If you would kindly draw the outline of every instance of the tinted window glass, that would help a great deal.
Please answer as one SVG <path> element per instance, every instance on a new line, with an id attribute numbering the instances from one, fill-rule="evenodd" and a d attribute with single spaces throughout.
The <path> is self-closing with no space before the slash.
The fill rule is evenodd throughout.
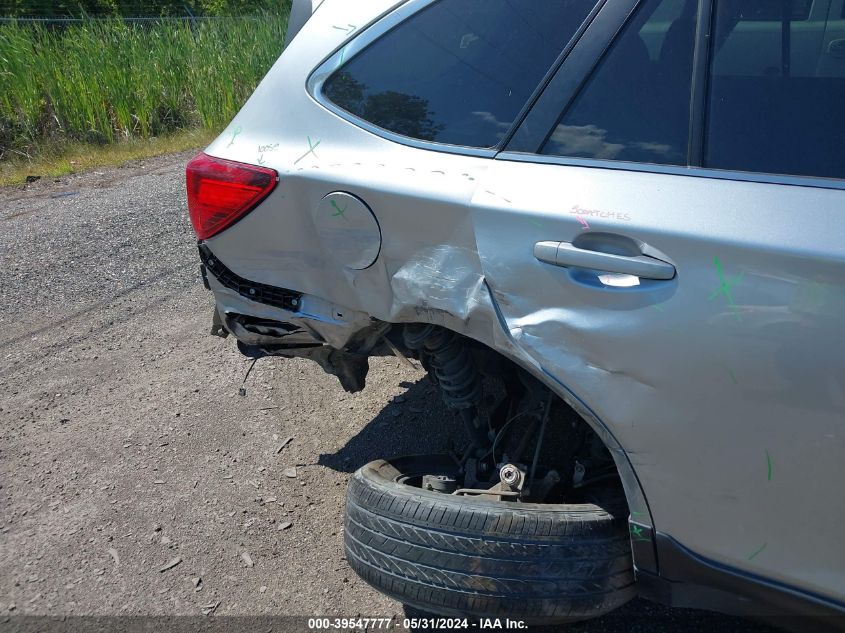
<path id="1" fill-rule="evenodd" d="M 692 65 L 696 27 L 697 0 L 648 0 L 641 7 L 616 40 L 573 104 L 565 113 L 542 150 L 543 154 L 665 164 L 686 164 L 687 153 Z"/>
<path id="2" fill-rule="evenodd" d="M 841 153 L 845 145 L 845 118 L 841 114 L 845 98 L 845 22 L 839 19 L 828 19 L 830 2 L 816 2 L 808 20 L 792 21 L 793 9 L 789 0 L 769 0 L 769 4 L 780 6 L 780 18 L 760 22 L 756 17 L 756 8 L 761 0 L 720 0 L 717 4 L 711 79 L 705 164 L 710 167 L 768 173 L 845 178 L 845 162 Z"/>
<path id="3" fill-rule="evenodd" d="M 793 20 L 806 20 L 809 18 L 812 5 L 812 0 L 790 0 L 785 8 L 783 0 L 742 0 L 742 12 L 746 21 L 778 21 L 783 17 L 785 9 Z M 822 0 L 825 4 L 828 0 Z"/>
<path id="4" fill-rule="evenodd" d="M 326 97 L 342 108 L 384 129 L 413 138 L 474 147 L 491 147 L 497 145 L 556 58 L 595 5 L 595 0 L 441 0 L 407 20 L 373 43 L 329 78 L 323 89 Z"/>

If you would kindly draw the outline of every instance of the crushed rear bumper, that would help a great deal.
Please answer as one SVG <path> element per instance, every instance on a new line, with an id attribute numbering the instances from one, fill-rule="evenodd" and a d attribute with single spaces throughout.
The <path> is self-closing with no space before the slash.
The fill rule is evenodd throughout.
<path id="1" fill-rule="evenodd" d="M 390 326 L 363 313 L 347 309 L 315 296 L 244 279 L 233 272 L 213 254 L 206 244 L 199 242 L 200 270 L 205 287 L 214 293 L 216 302 L 212 334 L 236 337 L 240 351 L 248 357 L 257 358 L 270 355 L 276 356 L 309 358 L 321 365 L 325 371 L 338 377 L 345 390 L 352 392 L 363 389 L 368 368 L 367 356 L 380 353 L 384 335 Z"/>

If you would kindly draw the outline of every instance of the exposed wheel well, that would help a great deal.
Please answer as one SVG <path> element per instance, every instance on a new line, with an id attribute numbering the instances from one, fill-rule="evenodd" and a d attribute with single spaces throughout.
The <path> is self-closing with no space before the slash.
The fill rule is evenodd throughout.
<path id="1" fill-rule="evenodd" d="M 613 473 L 608 466 L 606 474 L 613 476 L 622 485 L 633 520 L 650 530 L 654 525 L 643 490 L 627 455 L 609 428 L 573 393 L 539 367 L 515 355 L 511 357 L 476 340 L 449 329 L 424 323 L 408 323 L 392 324 L 372 319 L 370 325 L 352 336 L 342 350 L 318 342 L 313 348 L 284 344 L 286 332 L 277 334 L 266 329 L 266 322 L 256 338 L 255 344 L 249 344 L 238 335 L 240 350 L 251 358 L 269 355 L 310 358 L 321 365 L 325 371 L 338 377 L 345 389 L 351 392 L 363 390 L 369 367 L 368 356 L 399 356 L 419 359 L 431 375 L 433 368 L 425 357 L 430 351 L 419 349 L 419 343 L 409 345 L 406 333 L 415 331 L 418 339 L 424 329 L 432 329 L 447 335 L 468 353 L 476 370 L 484 377 L 481 393 L 495 392 L 494 384 L 499 380 L 499 389 L 515 385 L 526 394 L 534 394 L 535 402 L 551 395 L 555 407 L 593 447 L 602 447 L 605 464 L 608 454 L 612 459 Z M 466 407 L 455 407 L 469 432 L 468 437 L 478 443 L 483 441 L 484 425 L 474 429 L 474 417 L 465 412 Z M 484 403 L 473 402 L 477 395 L 469 384 L 466 392 L 450 383 L 450 397 L 456 404 L 463 398 L 484 412 Z M 652 544 L 639 541 L 639 546 L 651 560 L 643 567 L 652 568 L 656 565 Z M 233 315 L 226 315 L 227 328 L 231 320 Z M 245 328 L 252 334 L 252 326 L 246 323 Z M 529 440 L 528 449 L 529 453 L 532 445 Z M 520 424 L 527 421 L 520 417 Z"/>
<path id="2" fill-rule="evenodd" d="M 433 382 L 439 386 L 444 402 L 454 410 L 466 429 L 467 445 L 456 451 L 455 458 L 461 465 L 464 478 L 457 489 L 499 494 L 502 499 L 517 498 L 521 501 L 557 503 L 579 501 L 594 487 L 622 487 L 619 472 L 609 448 L 584 418 L 547 385 L 504 355 L 479 342 L 442 327 L 417 323 L 392 326 L 384 336 L 386 349 L 374 350 L 383 353 L 400 354 L 419 360 Z"/>

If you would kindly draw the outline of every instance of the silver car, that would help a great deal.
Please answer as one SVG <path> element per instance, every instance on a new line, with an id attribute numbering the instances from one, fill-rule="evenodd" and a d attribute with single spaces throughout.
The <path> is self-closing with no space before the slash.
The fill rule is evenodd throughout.
<path id="1" fill-rule="evenodd" d="M 597 617 L 639 595 L 670 605 L 706 608 L 786 622 L 784 614 L 831 626 L 845 625 L 845 493 L 845 154 L 845 0 L 326 0 L 322 3 L 296 1 L 287 48 L 234 121 L 187 169 L 189 209 L 198 236 L 203 275 L 216 300 L 214 332 L 233 336 L 246 356 L 307 357 L 317 362 L 349 391 L 363 389 L 370 355 L 393 355 L 421 362 L 466 431 L 466 442 L 450 454 L 391 457 L 360 467 L 349 483 L 345 528 L 347 560 L 364 581 L 414 608 L 455 618 L 498 617 L 541 623 Z"/>

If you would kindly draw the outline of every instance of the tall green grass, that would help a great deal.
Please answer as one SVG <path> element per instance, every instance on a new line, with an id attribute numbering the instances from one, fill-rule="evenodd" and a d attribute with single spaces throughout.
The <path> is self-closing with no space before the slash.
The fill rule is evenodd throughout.
<path id="1" fill-rule="evenodd" d="M 281 52 L 288 15 L 267 14 L 250 18 L 224 18 L 197 22 L 163 21 L 139 26 L 118 21 L 92 20 L 57 30 L 23 23 L 0 25 L 0 160 L 14 154 L 27 153 L 40 146 L 66 140 L 107 143 L 129 138 L 144 138 L 188 128 L 220 129 L 228 123 Z"/>

